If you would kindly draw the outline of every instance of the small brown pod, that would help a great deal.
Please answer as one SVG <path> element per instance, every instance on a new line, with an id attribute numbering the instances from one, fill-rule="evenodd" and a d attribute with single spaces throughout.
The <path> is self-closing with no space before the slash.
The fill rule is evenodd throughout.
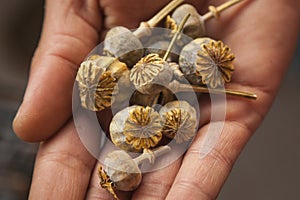
<path id="1" fill-rule="evenodd" d="M 111 106 L 112 96 L 115 91 L 116 86 L 118 81 L 124 72 L 128 71 L 126 64 L 119 61 L 118 59 L 110 57 L 96 55 L 92 55 L 85 61 L 81 65 L 77 73 L 76 80 L 78 84 L 80 98 L 82 107 L 94 111 L 99 111 Z"/>
<path id="2" fill-rule="evenodd" d="M 114 116 L 110 125 L 110 135 L 113 143 L 118 147 L 124 150 L 132 152 L 140 152 L 144 149 L 154 148 L 162 138 L 161 129 L 161 118 L 159 114 L 153 108 L 140 106 L 132 106 L 124 109 L 119 112 Z"/>
<path id="3" fill-rule="evenodd" d="M 160 93 L 164 87 L 168 85 L 172 79 L 173 77 L 173 72 L 171 68 L 169 66 L 168 62 L 164 61 L 158 54 L 149 54 L 141 59 L 131 70 L 130 73 L 130 80 L 138 91 L 143 94 L 150 94 L 154 95 Z"/>
<path id="4" fill-rule="evenodd" d="M 139 167 L 145 160 L 149 160 L 150 163 L 153 164 L 155 160 L 155 158 L 160 156 L 170 151 L 172 149 L 168 146 L 162 146 L 150 152 L 149 151 L 145 151 L 139 156 L 133 159 L 125 151 L 121 150 L 117 150 L 110 153 L 105 157 L 104 164 L 104 168 L 101 166 L 99 166 L 98 171 L 98 175 L 100 179 L 100 183 L 101 187 L 106 189 L 112 194 L 115 199 L 119 199 L 116 194 L 114 190 L 127 191 L 133 191 L 138 187 L 141 182 L 142 178 L 142 173 Z"/>
<path id="5" fill-rule="evenodd" d="M 103 52 L 107 55 L 115 57 L 118 57 L 121 61 L 126 63 L 128 67 L 131 67 L 138 62 L 137 61 L 141 59 L 144 54 L 144 48 L 142 44 L 139 39 L 147 35 L 151 35 L 152 31 L 151 28 L 155 26 L 166 16 L 179 5 L 185 0 L 174 0 L 170 2 L 155 15 L 152 18 L 145 22 L 141 22 L 140 26 L 133 32 L 122 26 L 118 26 L 113 28 L 108 31 L 104 41 L 104 48 Z"/>
<path id="6" fill-rule="evenodd" d="M 170 28 L 176 28 L 176 26 L 172 21 L 174 20 L 176 24 L 179 24 L 180 22 L 183 18 L 186 13 L 190 13 L 191 15 L 184 27 L 183 32 L 185 34 L 193 39 L 201 37 L 206 36 L 205 23 L 205 21 L 214 17 L 218 19 L 220 17 L 221 13 L 221 12 L 234 5 L 242 1 L 243 0 L 230 0 L 221 5 L 217 7 L 213 6 L 209 6 L 208 9 L 209 10 L 206 14 L 202 15 L 199 14 L 194 6 L 188 4 L 184 4 L 180 6 L 174 11 L 172 15 L 172 19 L 167 19 L 167 24 L 171 24 Z"/>
<path id="7" fill-rule="evenodd" d="M 126 138 L 126 142 L 132 146 L 133 148 L 138 150 L 149 149 L 155 147 L 162 138 L 161 127 L 161 118 L 158 112 L 156 112 L 153 108 L 149 107 L 138 106 L 131 110 L 130 111 L 130 116 L 126 119 L 124 129 L 124 134 Z"/>
<path id="8" fill-rule="evenodd" d="M 172 20 L 173 18 L 177 25 L 178 24 L 179 24 L 186 14 L 186 13 L 190 13 L 191 15 L 184 26 L 183 31 L 184 34 L 194 39 L 195 38 L 201 37 L 205 35 L 206 34 L 205 25 L 203 20 L 199 15 L 195 7 L 189 4 L 184 4 L 175 9 L 172 15 Z"/>
<path id="9" fill-rule="evenodd" d="M 120 61 L 125 63 L 130 67 L 134 65 L 136 63 L 143 57 L 144 53 L 144 48 L 138 37 L 135 36 L 133 32 L 126 28 L 121 26 L 117 26 L 109 30 L 106 35 L 104 42 L 104 47 L 103 52 L 105 55 L 119 58 Z"/>
<path id="10" fill-rule="evenodd" d="M 124 131 L 125 123 L 126 119 L 130 116 L 130 111 L 136 108 L 138 106 L 132 106 L 124 109 L 115 114 L 110 124 L 110 128 L 109 126 L 110 131 L 110 135 L 111 139 L 115 146 L 116 146 L 126 151 L 133 152 L 141 152 L 141 149 L 137 149 L 135 148 L 126 141 L 126 136 L 124 135 Z"/>
<path id="11" fill-rule="evenodd" d="M 137 163 L 124 151 L 122 150 L 118 150 L 110 153 L 105 157 L 104 164 L 106 173 L 107 173 L 114 184 L 114 186 L 117 190 L 126 191 L 131 191 L 137 188 L 141 181 L 142 177 L 142 175 Z"/>
<path id="12" fill-rule="evenodd" d="M 180 143 L 191 140 L 195 135 L 198 123 L 197 120 L 197 116 L 196 111 L 188 102 L 184 101 L 173 101 L 168 103 L 160 109 L 160 112 L 159 112 L 162 117 L 163 123 L 162 134 L 168 137 L 168 138 L 175 139 L 176 143 Z"/>
<path id="13" fill-rule="evenodd" d="M 223 42 L 214 40 L 209 38 L 199 38 L 194 40 L 185 46 L 180 53 L 179 64 L 181 70 L 185 76 L 191 83 L 196 85 L 200 85 L 204 84 L 211 88 L 221 87 L 226 83 L 231 81 L 231 77 L 234 67 L 232 62 L 235 57 L 231 52 L 230 48 L 223 44 Z"/>

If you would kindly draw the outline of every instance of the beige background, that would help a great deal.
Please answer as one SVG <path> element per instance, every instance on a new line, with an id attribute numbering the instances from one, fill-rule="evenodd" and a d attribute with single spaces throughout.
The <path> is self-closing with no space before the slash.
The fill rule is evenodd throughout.
<path id="1" fill-rule="evenodd" d="M 270 112 L 262 125 L 258 130 L 241 155 L 235 166 L 218 199 L 221 200 L 267 200 L 300 199 L 300 133 L 299 129 L 300 121 L 300 94 L 299 90 L 300 82 L 300 50 L 298 47 L 298 51 L 281 87 L 277 98 Z M 43 9 L 43 1 L 33 0 L 29 1 L 17 0 L 12 0 L 8 1 L 0 0 L 0 25 L 1 29 L 0 34 L 0 199 L 11 200 L 18 200 L 27 199 L 28 189 L 37 145 L 24 143 L 17 139 L 11 129 L 11 121 L 22 97 L 27 81 L 30 59 L 37 42 L 41 28 Z"/>

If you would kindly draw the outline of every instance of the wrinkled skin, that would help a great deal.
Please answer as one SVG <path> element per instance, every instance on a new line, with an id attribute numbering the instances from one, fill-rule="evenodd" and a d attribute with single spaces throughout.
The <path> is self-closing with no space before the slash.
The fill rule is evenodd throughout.
<path id="1" fill-rule="evenodd" d="M 106 191 L 100 188 L 94 168 L 96 161 L 87 151 L 79 140 L 72 118 L 72 88 L 79 65 L 92 48 L 100 41 L 103 34 L 107 29 L 117 25 L 121 25 L 131 28 L 137 27 L 140 21 L 148 19 L 165 4 L 167 0 L 147 0 L 143 3 L 139 0 L 47 0 L 44 25 L 40 42 L 32 61 L 29 83 L 21 106 L 14 123 L 14 130 L 22 140 L 34 142 L 42 141 L 37 157 L 29 199 L 107 199 L 112 198 Z M 262 121 L 270 107 L 293 54 L 298 36 L 300 20 L 300 2 L 296 0 L 272 0 L 256 1 L 247 0 L 222 14 L 221 21 L 211 20 L 207 23 L 208 35 L 214 38 L 221 39 L 226 44 L 231 47 L 236 56 L 235 65 L 236 69 L 234 73 L 232 83 L 228 84 L 228 88 L 255 92 L 259 98 L 255 101 L 232 97 L 227 97 L 227 109 L 224 128 L 220 137 L 213 150 L 203 159 L 199 159 L 199 144 L 209 125 L 214 127 L 214 123 L 209 123 L 209 103 L 202 101 L 202 109 L 201 128 L 198 135 L 185 155 L 171 165 L 161 170 L 144 175 L 142 184 L 137 190 L 131 193 L 121 194 L 121 199 L 181 199 L 188 196 L 189 199 L 202 200 L 215 199 L 223 185 L 235 161 L 245 145 Z M 209 4 L 218 5 L 225 1 L 216 0 L 212 1 L 198 0 L 193 2 L 202 14 Z"/>

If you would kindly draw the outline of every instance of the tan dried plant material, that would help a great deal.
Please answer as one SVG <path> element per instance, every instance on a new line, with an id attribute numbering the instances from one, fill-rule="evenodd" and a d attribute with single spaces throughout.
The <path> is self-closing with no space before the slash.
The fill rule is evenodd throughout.
<path id="1" fill-rule="evenodd" d="M 202 44 L 202 48 L 197 52 L 197 72 L 202 78 L 202 82 L 208 86 L 208 87 L 215 88 L 222 86 L 226 83 L 230 82 L 232 73 L 234 71 L 234 67 L 232 62 L 235 57 L 231 52 L 230 48 L 220 41 L 211 40 L 208 44 Z"/>
<path id="2" fill-rule="evenodd" d="M 158 54 L 152 53 L 154 54 L 149 54 L 141 59 L 131 70 L 130 75 L 130 80 L 138 91 L 144 94 L 149 94 L 158 93 L 161 91 L 162 87 L 168 85 L 171 80 L 173 76 L 173 72 L 172 71 L 168 65 L 168 63 L 161 58 Z"/>
<path id="3" fill-rule="evenodd" d="M 111 72 L 105 72 L 105 69 L 102 68 L 95 65 L 94 61 L 85 61 L 80 67 L 76 77 L 78 84 L 80 94 L 81 104 L 85 108 L 94 111 L 98 111 L 103 109 L 111 105 L 112 94 L 114 90 L 116 83 L 116 79 L 111 76 Z"/>
<path id="4" fill-rule="evenodd" d="M 161 118 L 158 112 L 156 112 L 153 108 L 149 107 L 138 106 L 133 110 L 131 111 L 129 116 L 125 123 L 124 132 L 125 137 L 126 135 L 126 142 L 131 145 L 136 149 L 138 150 L 143 149 L 148 149 L 152 147 L 155 147 L 161 139 L 162 138 L 161 127 Z"/>
<path id="5" fill-rule="evenodd" d="M 81 65 L 77 73 L 76 80 L 78 84 L 81 102 L 82 107 L 94 111 L 99 111 L 111 106 L 112 102 L 112 96 L 116 93 L 118 89 L 117 85 L 124 73 L 128 72 L 128 69 L 125 63 L 120 62 L 118 59 L 105 56 L 96 55 L 92 55 L 85 61 Z"/>
<path id="6" fill-rule="evenodd" d="M 100 179 L 100 183 L 101 187 L 109 191 L 113 195 L 115 199 L 119 199 L 118 198 L 114 191 L 116 190 L 125 191 L 133 191 L 138 188 L 142 180 L 142 173 L 139 167 L 144 161 L 148 160 L 152 164 L 154 164 L 155 158 L 164 155 L 172 149 L 168 146 L 162 146 L 153 150 L 145 149 L 143 153 L 133 159 L 128 153 L 122 150 L 115 150 L 107 154 L 105 157 L 103 165 L 105 167 L 99 166 L 98 171 L 98 175 Z"/>
<path id="7" fill-rule="evenodd" d="M 181 143 L 187 141 L 191 139 L 195 136 L 197 124 L 196 113 L 195 109 L 185 101 L 174 101 L 167 104 L 166 104 L 165 108 L 163 107 L 160 112 L 161 115 L 164 122 L 162 130 L 162 134 L 170 138 L 175 139 L 176 143 Z"/>
<path id="8" fill-rule="evenodd" d="M 181 123 L 181 110 L 177 108 L 177 109 L 172 110 L 166 113 L 166 120 L 163 126 L 162 133 L 168 137 L 170 138 L 174 138 L 178 130 Z"/>

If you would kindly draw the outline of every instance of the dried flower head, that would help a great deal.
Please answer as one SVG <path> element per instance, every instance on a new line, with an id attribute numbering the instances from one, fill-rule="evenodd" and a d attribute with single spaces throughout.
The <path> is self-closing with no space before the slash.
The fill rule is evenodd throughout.
<path id="1" fill-rule="evenodd" d="M 109 133 L 110 131 L 110 137 L 115 146 L 116 146 L 123 150 L 131 152 L 141 152 L 141 148 L 140 150 L 135 149 L 132 145 L 128 144 L 126 140 L 126 136 L 124 134 L 124 130 L 126 119 L 130 116 L 130 112 L 138 106 L 135 105 L 133 106 L 132 106 L 124 108 L 115 114 L 110 124 Z"/>
<path id="2" fill-rule="evenodd" d="M 107 154 L 104 160 L 104 169 L 100 166 L 98 169 L 98 175 L 100 179 L 100 183 L 101 187 L 109 191 L 113 195 L 115 199 L 119 199 L 115 193 L 114 190 L 128 191 L 132 191 L 136 189 L 139 185 L 142 179 L 142 175 L 137 163 L 133 160 L 129 154 L 122 150 L 116 150 Z"/>
<path id="3" fill-rule="evenodd" d="M 144 54 L 144 48 L 141 42 L 138 37 L 135 36 L 133 32 L 126 28 L 121 26 L 117 26 L 110 29 L 105 36 L 103 53 L 108 56 L 117 57 L 120 61 L 125 63 L 130 67 L 134 65 Z"/>
<path id="4" fill-rule="evenodd" d="M 154 164 L 155 158 L 163 155 L 172 149 L 168 146 L 162 146 L 154 150 L 144 149 L 143 153 L 133 159 L 128 153 L 122 150 L 115 150 L 107 154 L 105 157 L 103 167 L 104 165 L 104 169 L 99 165 L 98 171 L 98 175 L 100 179 L 100 184 L 102 188 L 106 189 L 113 195 L 115 199 L 118 199 L 116 194 L 115 194 L 114 190 L 127 191 L 132 191 L 136 189 L 140 185 L 142 178 L 142 173 L 139 167 L 142 164 L 147 160 L 152 164 Z"/>
<path id="5" fill-rule="evenodd" d="M 157 143 L 161 140 L 162 136 L 161 129 L 161 119 L 159 113 L 154 110 L 154 109 L 150 107 L 136 106 L 131 112 L 130 110 L 130 114 L 125 123 L 124 132 L 125 137 L 126 135 L 126 141 L 127 143 L 132 145 L 135 149 L 148 149 L 152 147 L 155 147 Z"/>
<path id="6" fill-rule="evenodd" d="M 199 15 L 197 9 L 193 6 L 189 4 L 182 4 L 182 5 L 175 9 L 173 13 L 172 14 L 172 18 L 174 19 L 175 23 L 180 24 L 180 23 L 186 14 L 188 13 L 191 15 L 185 24 L 183 28 L 183 33 L 191 38 L 197 38 L 202 37 L 207 34 L 206 33 L 205 29 L 205 25 Z"/>
<path id="7" fill-rule="evenodd" d="M 211 40 L 208 44 L 202 44 L 202 48 L 197 52 L 197 72 L 202 78 L 203 83 L 207 85 L 212 88 L 216 88 L 222 86 L 226 83 L 231 81 L 231 75 L 234 70 L 233 61 L 235 57 L 229 52 L 231 51 L 229 47 L 222 43 L 224 42 Z"/>
<path id="8" fill-rule="evenodd" d="M 187 141 L 193 138 L 196 132 L 197 122 L 195 109 L 185 101 L 174 101 L 167 104 L 161 109 L 160 113 L 162 116 L 164 123 L 162 130 L 162 134 L 170 138 L 174 138 L 175 139 L 177 143 L 181 143 L 185 141 Z"/>
<path id="9" fill-rule="evenodd" d="M 181 110 L 177 108 L 175 108 L 175 109 L 168 112 L 167 112 L 165 117 L 166 119 L 162 129 L 162 133 L 168 137 L 170 138 L 174 138 L 178 130 L 181 123 Z"/>
<path id="10" fill-rule="evenodd" d="M 116 78 L 112 77 L 110 72 L 105 72 L 105 69 L 98 66 L 92 61 L 89 60 L 82 63 L 77 74 L 76 80 L 78 84 L 80 94 L 81 104 L 84 108 L 95 111 L 101 110 L 111 105 L 111 99 L 114 88 L 116 84 Z"/>
<path id="11" fill-rule="evenodd" d="M 138 91 L 144 94 L 149 94 L 158 93 L 162 90 L 162 86 L 166 86 L 172 79 L 173 73 L 171 69 L 169 67 L 167 62 L 162 59 L 159 55 L 154 53 L 155 54 L 149 54 L 141 59 L 131 70 L 130 76 L 130 80 Z"/>
<path id="12" fill-rule="evenodd" d="M 85 61 L 81 65 L 78 71 L 76 79 L 78 83 L 79 89 L 80 94 L 81 104 L 84 108 L 94 111 L 99 111 L 106 108 L 111 106 L 112 101 L 112 97 L 117 90 L 117 85 L 118 81 L 124 73 L 129 71 L 126 64 L 119 61 L 115 58 L 107 57 L 106 56 L 92 55 Z"/>
<path id="13" fill-rule="evenodd" d="M 104 161 L 104 168 L 106 173 L 109 177 L 110 179 L 113 183 L 114 189 L 120 190 L 123 191 L 132 191 L 137 188 L 141 181 L 142 177 L 142 175 L 138 165 L 132 157 L 126 152 L 122 150 L 114 150 L 106 155 Z"/>

